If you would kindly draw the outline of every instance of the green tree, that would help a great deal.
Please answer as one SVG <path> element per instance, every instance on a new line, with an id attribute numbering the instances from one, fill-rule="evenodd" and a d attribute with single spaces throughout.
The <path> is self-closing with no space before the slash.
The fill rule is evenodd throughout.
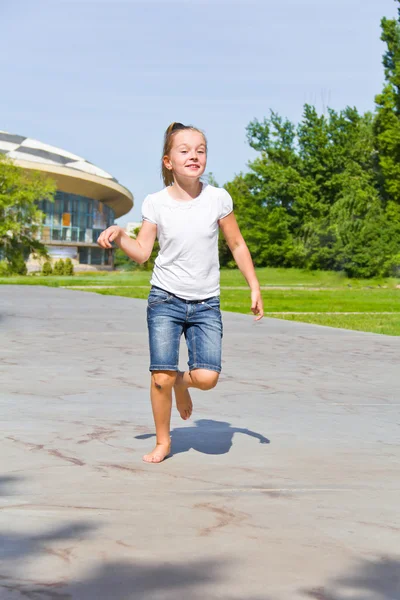
<path id="1" fill-rule="evenodd" d="M 155 260 L 158 254 L 159 250 L 159 244 L 157 239 L 156 239 L 151 255 L 148 261 L 147 261 L 141 265 L 131 260 L 122 250 L 118 248 L 115 252 L 115 260 L 114 262 L 115 266 L 127 271 L 134 270 L 143 270 L 148 271 L 153 269 Z M 140 230 L 140 227 L 136 227 L 133 231 L 130 236 L 132 239 L 136 238 Z"/>
<path id="2" fill-rule="evenodd" d="M 393 19 L 383 18 L 381 22 L 382 33 L 381 38 L 386 44 L 387 49 L 383 57 L 385 80 L 385 85 L 382 92 L 376 96 L 377 109 L 374 127 L 375 134 L 377 166 L 381 193 L 385 203 L 390 200 L 400 203 L 400 0 L 395 0 L 399 7 L 398 11 L 399 19 Z"/>
<path id="3" fill-rule="evenodd" d="M 0 154 L 0 252 L 9 264 L 12 271 L 20 273 L 27 270 L 22 265 L 31 253 L 38 256 L 47 256 L 47 249 L 38 239 L 42 224 L 43 213 L 38 209 L 37 201 L 41 199 L 53 200 L 56 187 L 55 181 L 45 178 L 39 172 L 27 172 L 17 166 Z"/>
<path id="4" fill-rule="evenodd" d="M 64 264 L 64 275 L 70 276 L 74 275 L 74 267 L 72 262 L 70 258 L 68 257 L 67 257 Z"/>
<path id="5" fill-rule="evenodd" d="M 256 265 L 263 266 L 295 266 L 316 269 L 345 269 L 353 275 L 367 272 L 366 263 L 371 262 L 371 275 L 382 269 L 393 246 L 384 235 L 378 244 L 379 227 L 387 221 L 378 192 L 374 166 L 373 116 L 369 113 L 362 115 L 354 108 L 348 107 L 340 112 L 329 109 L 325 115 L 319 115 L 314 107 L 305 104 L 302 121 L 297 126 L 273 112 L 262 123 L 256 120 L 250 123 L 247 129 L 249 144 L 261 154 L 249 164 L 250 173 L 238 176 L 225 186 L 233 197 L 237 216 Z M 351 252 L 357 247 L 358 255 L 350 261 Z"/>
<path id="6" fill-rule="evenodd" d="M 58 259 L 60 260 L 56 261 L 53 267 L 53 274 L 59 276 L 63 275 L 65 274 L 64 269 L 65 269 L 64 262 L 62 259 Z"/>
<path id="7" fill-rule="evenodd" d="M 46 276 L 52 275 L 53 271 L 50 261 L 45 261 L 42 267 L 41 275 Z"/>

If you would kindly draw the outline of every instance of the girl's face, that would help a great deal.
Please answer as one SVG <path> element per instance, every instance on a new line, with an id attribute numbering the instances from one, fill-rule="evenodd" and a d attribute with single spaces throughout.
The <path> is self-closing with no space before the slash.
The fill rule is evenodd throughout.
<path id="1" fill-rule="evenodd" d="M 173 171 L 174 175 L 180 178 L 184 178 L 192 180 L 197 179 L 205 172 L 207 158 L 206 151 L 206 144 L 203 135 L 199 132 L 191 130 L 182 130 L 175 134 L 173 140 L 173 145 L 168 156 L 164 156 L 164 163 L 167 168 Z"/>

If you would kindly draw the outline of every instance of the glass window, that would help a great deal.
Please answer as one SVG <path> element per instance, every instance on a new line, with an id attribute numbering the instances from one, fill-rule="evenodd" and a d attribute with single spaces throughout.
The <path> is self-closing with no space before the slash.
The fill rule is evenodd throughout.
<path id="1" fill-rule="evenodd" d="M 96 243 L 98 238 L 102 232 L 104 230 L 102 229 L 93 229 L 93 233 L 92 240 L 95 244 Z"/>
<path id="2" fill-rule="evenodd" d="M 62 203 L 61 199 L 56 197 L 54 207 L 54 211 L 55 213 L 60 214 L 62 213 Z"/>
<path id="3" fill-rule="evenodd" d="M 49 242 L 49 237 L 54 240 L 77 241 L 89 243 L 95 243 L 98 237 L 103 230 L 113 224 L 115 219 L 114 210 L 102 202 L 80 195 L 57 191 L 54 202 L 44 200 L 38 201 L 38 207 L 45 215 L 43 221 L 47 227 L 46 232 L 46 238 Z M 103 254 L 99 259 L 97 254 L 96 260 L 105 260 Z M 94 264 L 102 264 L 100 261 Z"/>
<path id="4" fill-rule="evenodd" d="M 62 234 L 62 239 L 65 241 L 71 241 L 71 230 L 72 229 L 63 227 Z"/>
<path id="5" fill-rule="evenodd" d="M 79 219 L 79 199 L 77 196 L 73 196 L 71 200 L 71 225 L 74 227 L 78 227 Z"/>
<path id="6" fill-rule="evenodd" d="M 99 265 L 104 264 L 104 250 L 100 248 L 91 248 L 91 264 L 95 265 Z"/>
<path id="7" fill-rule="evenodd" d="M 79 263 L 83 264 L 87 264 L 88 262 L 88 251 L 89 249 L 85 247 L 80 247 L 78 251 L 79 253 Z"/>

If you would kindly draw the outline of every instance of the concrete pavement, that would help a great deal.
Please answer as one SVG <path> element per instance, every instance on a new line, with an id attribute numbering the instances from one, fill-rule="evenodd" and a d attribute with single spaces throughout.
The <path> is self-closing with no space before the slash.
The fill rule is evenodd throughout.
<path id="1" fill-rule="evenodd" d="M 254 325 L 251 316 L 224 314 L 224 365 L 219 387 L 209 392 L 193 392 L 195 411 L 191 422 L 183 422 L 175 412 L 172 425 L 173 456 L 160 465 L 146 465 L 140 458 L 153 444 L 153 426 L 148 394 L 148 356 L 144 301 L 61 289 L 11 285 L 0 287 L 0 400 L 2 420 L 0 460 L 0 599 L 61 600 L 288 600 L 297 598 L 327 600 L 400 600 L 400 410 L 399 339 L 269 319 Z"/>

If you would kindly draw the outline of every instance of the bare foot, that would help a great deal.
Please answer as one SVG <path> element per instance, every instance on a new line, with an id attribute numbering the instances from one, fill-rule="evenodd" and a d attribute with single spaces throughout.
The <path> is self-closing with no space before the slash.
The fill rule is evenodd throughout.
<path id="1" fill-rule="evenodd" d="M 143 461 L 149 463 L 159 463 L 163 461 L 169 454 L 171 449 L 171 444 L 169 443 L 162 444 L 157 443 L 156 446 L 152 452 L 143 456 Z"/>
<path id="2" fill-rule="evenodd" d="M 191 415 L 193 410 L 193 406 L 190 394 L 183 382 L 183 372 L 178 372 L 177 378 L 174 387 L 176 402 L 177 409 L 182 419 L 185 420 L 189 419 Z"/>

